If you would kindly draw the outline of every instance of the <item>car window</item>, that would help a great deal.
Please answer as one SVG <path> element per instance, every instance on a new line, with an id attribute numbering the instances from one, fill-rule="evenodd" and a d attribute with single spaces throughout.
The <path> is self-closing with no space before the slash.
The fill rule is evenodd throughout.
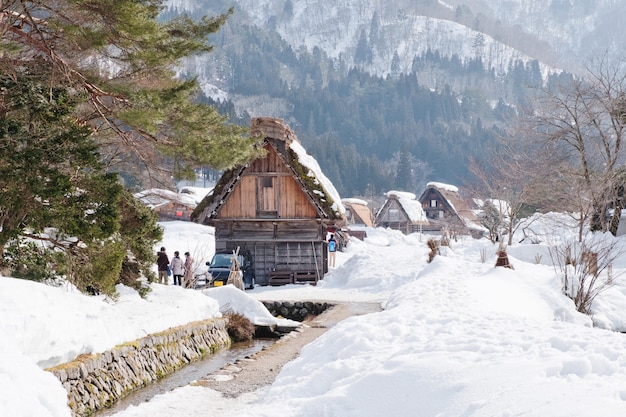
<path id="1" fill-rule="evenodd" d="M 233 255 L 227 254 L 215 254 L 211 262 L 211 267 L 218 268 L 229 268 L 231 264 L 231 256 Z"/>
<path id="2" fill-rule="evenodd" d="M 230 268 L 231 264 L 232 254 L 221 254 L 219 253 L 214 255 L 210 265 L 211 268 Z M 243 262 L 243 256 L 239 254 L 238 259 L 241 266 Z"/>

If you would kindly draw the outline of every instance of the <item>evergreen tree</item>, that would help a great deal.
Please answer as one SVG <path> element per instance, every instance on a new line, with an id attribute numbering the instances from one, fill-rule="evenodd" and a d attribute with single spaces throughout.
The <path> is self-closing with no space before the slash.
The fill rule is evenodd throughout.
<path id="1" fill-rule="evenodd" d="M 401 69 L 400 68 L 400 58 L 397 52 L 398 51 L 395 51 L 391 62 L 391 68 L 390 75 L 395 78 L 399 77 Z"/>
<path id="2" fill-rule="evenodd" d="M 190 174 L 189 165 L 209 165 L 220 168 L 227 168 L 246 161 L 257 152 L 254 139 L 243 135 L 245 128 L 227 124 L 225 119 L 212 107 L 196 102 L 197 85 L 195 80 L 178 80 L 172 68 L 183 58 L 212 50 L 205 37 L 220 28 L 233 10 L 213 18 L 204 17 L 196 22 L 183 15 L 166 22 L 158 22 L 158 15 L 164 0 L 37 0 L 28 2 L 16 1 L 0 3 L 0 53 L 3 57 L 0 66 L 0 73 L 13 77 L 20 68 L 30 67 L 36 70 L 40 62 L 46 62 L 38 75 L 52 86 L 63 87 L 81 104 L 73 114 L 80 124 L 89 124 L 99 142 L 101 155 L 109 166 L 127 170 L 136 167 L 145 170 L 151 178 L 163 170 L 165 160 L 160 155 L 176 162 L 171 168 L 180 174 Z M 121 161 L 131 161 L 122 166 Z"/>
<path id="3" fill-rule="evenodd" d="M 413 173 L 412 164 L 413 157 L 408 151 L 406 145 L 402 149 L 397 156 L 397 166 L 395 178 L 397 187 L 402 191 L 415 192 L 414 187 L 415 183 Z"/>
<path id="4" fill-rule="evenodd" d="M 0 77 L 0 189 L 0 251 L 3 263 L 19 276 L 42 280 L 55 274 L 63 275 L 85 292 L 113 294 L 123 267 L 128 266 L 127 284 L 136 284 L 140 275 L 149 276 L 153 260 L 152 247 L 163 234 L 156 222 L 156 215 L 123 190 L 115 174 L 105 172 L 91 129 L 75 120 L 75 103 L 72 96 L 63 88 L 50 87 L 48 83 L 40 80 L 37 74 L 27 71 L 16 78 Z M 26 262 L 25 258 L 43 259 L 49 251 L 57 254 L 53 274 L 51 265 L 45 264 L 39 272 L 32 269 L 38 262 Z M 26 253 L 21 250 L 24 238 L 45 243 Z M 16 247 L 5 253 L 6 245 Z"/>
<path id="5" fill-rule="evenodd" d="M 365 64 L 371 61 L 371 53 L 370 49 L 366 35 L 365 30 L 361 30 L 355 52 L 354 61 L 356 65 L 360 65 Z"/>

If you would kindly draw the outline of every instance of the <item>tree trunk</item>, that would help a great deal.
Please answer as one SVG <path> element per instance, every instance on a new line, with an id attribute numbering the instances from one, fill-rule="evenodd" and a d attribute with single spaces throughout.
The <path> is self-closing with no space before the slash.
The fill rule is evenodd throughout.
<path id="1" fill-rule="evenodd" d="M 610 222 L 608 230 L 613 236 L 617 236 L 617 232 L 619 225 L 620 220 L 621 216 L 622 206 L 621 200 L 620 202 L 617 202 L 615 206 L 613 215 L 610 221 Z"/>

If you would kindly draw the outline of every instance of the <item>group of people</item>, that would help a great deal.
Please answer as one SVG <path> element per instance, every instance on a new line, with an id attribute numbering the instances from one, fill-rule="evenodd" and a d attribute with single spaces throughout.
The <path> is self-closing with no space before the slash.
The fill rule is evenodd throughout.
<path id="1" fill-rule="evenodd" d="M 158 282 L 167 285 L 169 281 L 170 272 L 173 277 L 174 285 L 189 287 L 193 280 L 193 261 L 194 261 L 189 252 L 185 252 L 185 261 L 182 260 L 178 251 L 174 251 L 174 256 L 171 261 L 167 255 L 165 247 L 161 247 L 157 254 L 158 278 Z"/>
<path id="2" fill-rule="evenodd" d="M 183 262 L 179 255 L 179 251 L 175 251 L 171 263 L 166 251 L 165 247 L 161 247 L 157 254 L 158 278 L 157 282 L 168 285 L 170 272 L 173 277 L 174 285 L 189 287 L 193 280 L 193 260 L 189 252 L 185 252 L 185 261 Z M 335 258 L 337 249 L 337 242 L 333 234 L 331 234 L 328 243 L 328 253 L 329 267 L 335 267 Z"/>

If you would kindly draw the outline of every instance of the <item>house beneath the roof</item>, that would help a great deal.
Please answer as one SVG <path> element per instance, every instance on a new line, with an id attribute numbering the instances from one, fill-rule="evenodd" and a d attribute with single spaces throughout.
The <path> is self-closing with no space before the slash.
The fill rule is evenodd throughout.
<path id="1" fill-rule="evenodd" d="M 475 237 L 480 237 L 485 234 L 486 230 L 482 225 L 478 214 L 480 209 L 474 207 L 473 200 L 466 200 L 460 195 L 458 187 L 444 183 L 434 182 L 429 182 L 419 199 L 430 224 L 424 230 L 430 232 L 442 232 L 447 231 L 452 234 L 470 234 Z"/>
<path id="2" fill-rule="evenodd" d="M 346 198 L 341 199 L 346 211 L 346 217 L 348 225 L 348 232 L 350 236 L 363 240 L 366 236 L 366 228 L 371 228 L 375 227 L 375 218 L 368 206 L 367 202 L 361 199 L 353 198 Z"/>
<path id="3" fill-rule="evenodd" d="M 192 214 L 192 221 L 215 227 L 216 250 L 230 251 L 240 248 L 240 252 L 249 251 L 253 256 L 255 280 L 258 285 L 276 285 L 301 282 L 317 282 L 328 270 L 326 237 L 328 230 L 339 229 L 346 224 L 345 211 L 340 198 L 334 187 L 321 171 L 318 164 L 302 147 L 294 132 L 280 119 L 262 117 L 251 119 L 251 134 L 262 137 L 266 155 L 236 168 L 226 171 L 216 184 L 213 192 L 207 195 Z"/>
<path id="4" fill-rule="evenodd" d="M 429 222 L 422 208 L 422 204 L 417 200 L 415 194 L 409 192 L 395 191 L 386 192 L 387 199 L 376 215 L 375 222 L 377 227 L 391 228 L 400 231 L 405 234 L 420 232 L 424 230 L 424 228 L 428 226 Z"/>
<path id="5" fill-rule="evenodd" d="M 154 210 L 158 215 L 160 221 L 182 220 L 189 221 L 191 214 L 196 207 L 197 203 L 193 196 L 187 193 L 178 193 L 170 190 L 153 188 L 141 191 L 133 195 L 144 204 Z"/>

